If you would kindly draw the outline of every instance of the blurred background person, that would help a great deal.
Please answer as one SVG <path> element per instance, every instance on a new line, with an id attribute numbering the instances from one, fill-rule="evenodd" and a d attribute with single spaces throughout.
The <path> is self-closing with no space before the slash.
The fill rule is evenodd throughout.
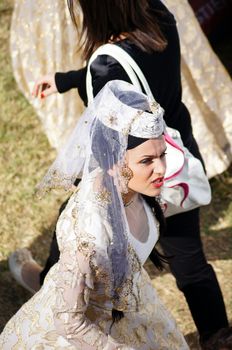
<path id="1" fill-rule="evenodd" d="M 63 142 L 69 134 L 83 110 L 83 105 L 75 91 L 69 93 L 61 96 L 54 95 L 45 103 L 38 99 L 34 99 L 31 93 L 36 77 L 39 77 L 51 71 L 73 69 L 79 69 L 82 65 L 82 60 L 76 49 L 76 33 L 71 22 L 66 0 L 58 0 L 47 1 L 39 0 L 35 1 L 27 0 L 15 0 L 11 26 L 11 40 L 10 44 L 12 63 L 14 76 L 21 91 L 33 106 L 37 114 L 40 119 L 47 137 L 51 146 L 57 149 Z"/>
<path id="2" fill-rule="evenodd" d="M 218 57 L 214 52 L 197 19 L 192 8 L 187 0 L 180 0 L 177 7 L 176 0 L 162 0 L 174 15 L 176 20 L 179 34 L 181 47 L 181 73 L 183 93 L 183 100 L 190 112 L 192 120 L 193 132 L 198 144 L 206 166 L 208 177 L 212 177 L 223 172 L 229 165 L 232 159 L 232 98 L 231 100 L 232 84 L 231 79 Z"/>
<path id="3" fill-rule="evenodd" d="M 66 1 L 62 0 L 49 1 L 45 3 L 40 0 L 34 2 L 30 0 L 15 0 L 15 4 L 11 28 L 11 55 L 14 75 L 21 91 L 34 107 L 44 127 L 45 132 L 52 147 L 57 148 L 64 141 L 83 109 L 83 103 L 77 94 L 73 91 L 59 96 L 55 94 L 45 101 L 34 99 L 31 94 L 35 79 L 49 72 L 75 70 L 81 68 L 84 64 L 81 53 L 73 43 L 77 43 L 77 36 L 81 33 L 76 33 L 71 23 Z M 175 0 L 162 0 L 174 15 L 176 20 L 180 37 L 181 51 L 181 75 L 183 87 L 183 100 L 190 112 L 192 119 L 193 130 L 204 160 L 209 178 L 221 173 L 228 167 L 232 159 L 231 147 L 232 143 L 232 102 L 231 95 L 232 85 L 230 76 L 213 50 L 207 38 L 204 34 L 191 6 L 187 0 L 180 0 L 177 7 Z M 76 20 L 80 22 L 81 29 L 82 15 L 80 10 Z"/>

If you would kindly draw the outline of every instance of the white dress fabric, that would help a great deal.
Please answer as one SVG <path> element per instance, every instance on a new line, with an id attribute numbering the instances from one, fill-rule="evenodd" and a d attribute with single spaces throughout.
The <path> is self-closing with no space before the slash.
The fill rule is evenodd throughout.
<path id="1" fill-rule="evenodd" d="M 142 266 L 150 253 L 158 237 L 158 226 L 151 210 L 144 201 L 144 208 L 148 219 L 149 233 L 147 239 L 141 243 L 130 233 L 128 238 L 129 263 L 133 272 L 126 282 L 121 291 L 121 309 L 124 313 L 124 318 L 112 325 L 112 304 L 109 294 L 109 262 L 106 250 L 107 244 L 104 233 L 106 222 L 103 218 L 92 215 L 92 204 L 94 200 L 94 194 L 88 196 L 88 200 L 83 205 L 90 210 L 83 224 L 86 229 L 82 235 L 76 235 L 75 226 L 78 219 L 77 205 L 78 204 L 78 190 L 70 199 L 57 224 L 57 235 L 59 247 L 61 253 L 59 261 L 50 270 L 40 291 L 36 294 L 25 304 L 21 308 L 6 325 L 0 337 L 0 349 L 5 350 L 21 350 L 100 349 L 173 350 L 182 350 L 189 349 L 175 322 L 160 300 L 154 288 L 148 275 Z M 92 236 L 87 232 L 97 232 Z"/>
<path id="2" fill-rule="evenodd" d="M 212 49 L 206 37 L 203 32 L 190 4 L 187 0 L 182 0 L 178 1 L 178 7 L 175 0 L 163 0 L 164 3 L 174 15 L 177 22 L 178 33 L 180 37 L 181 53 L 181 73 L 183 92 L 183 100 L 190 112 L 192 121 L 193 131 L 206 165 L 207 173 L 209 178 L 221 173 L 228 167 L 232 160 L 232 100 L 231 96 L 232 90 L 232 82 L 228 73 L 217 56 Z"/>
<path id="3" fill-rule="evenodd" d="M 22 92 L 33 105 L 41 121 L 49 141 L 53 147 L 58 148 L 62 145 L 75 124 L 83 109 L 83 105 L 76 91 L 60 95 L 54 95 L 41 102 L 32 98 L 31 93 L 32 87 L 36 79 L 47 73 L 58 71 L 76 70 L 83 65 L 80 58 L 80 53 L 76 52 L 77 37 L 73 29 L 65 0 L 44 1 L 16 0 L 12 19 L 11 34 L 11 52 L 14 76 Z M 182 66 L 183 100 L 190 111 L 192 120 L 194 134 L 198 143 L 206 165 L 207 173 L 209 178 L 221 173 L 227 168 L 232 159 L 232 103 L 231 94 L 232 84 L 229 75 L 212 49 L 207 39 L 201 29 L 192 9 L 187 0 L 180 0 L 177 7 L 175 0 L 162 0 L 176 18 L 180 37 Z"/>
<path id="4" fill-rule="evenodd" d="M 33 98 L 31 94 L 34 85 L 37 79 L 44 75 L 58 71 L 74 70 L 78 70 L 83 64 L 80 53 L 77 53 L 77 44 L 78 36 L 72 24 L 66 0 L 52 0 L 47 1 L 39 0 L 34 1 L 30 0 L 14 0 L 14 9 L 12 17 L 10 45 L 13 73 L 17 83 L 20 89 L 27 99 L 33 106 L 43 126 L 44 131 L 52 147 L 58 149 L 65 141 L 76 123 L 84 108 L 81 100 L 75 90 L 71 91 L 70 93 L 61 95 L 55 94 L 43 100 Z"/>

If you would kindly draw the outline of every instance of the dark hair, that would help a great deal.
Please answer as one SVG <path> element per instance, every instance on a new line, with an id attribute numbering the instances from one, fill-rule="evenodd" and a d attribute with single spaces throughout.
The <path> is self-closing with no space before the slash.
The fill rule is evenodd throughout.
<path id="1" fill-rule="evenodd" d="M 74 6 L 80 4 L 83 14 L 83 24 L 81 33 L 81 37 L 83 40 L 82 45 L 85 59 L 89 58 L 94 50 L 99 46 L 108 42 L 111 40 L 113 41 L 118 38 L 120 34 L 125 34 L 130 41 L 139 47 L 144 51 L 151 52 L 155 50 L 160 51 L 166 47 L 167 42 L 162 32 L 154 15 L 154 9 L 151 13 L 148 0 L 67 0 L 70 13 L 74 25 L 79 29 L 77 24 L 76 17 L 77 7 Z"/>

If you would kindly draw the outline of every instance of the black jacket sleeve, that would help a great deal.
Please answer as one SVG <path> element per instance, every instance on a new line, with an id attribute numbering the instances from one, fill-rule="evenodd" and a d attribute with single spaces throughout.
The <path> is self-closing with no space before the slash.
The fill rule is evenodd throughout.
<path id="1" fill-rule="evenodd" d="M 57 72 L 55 75 L 55 81 L 57 89 L 59 93 L 63 93 L 68 91 L 73 88 L 77 88 L 79 90 L 85 83 L 87 67 L 85 67 L 81 69 L 76 71 L 70 71 L 65 73 Z"/>
<path id="2" fill-rule="evenodd" d="M 90 69 L 92 78 L 93 91 L 94 97 L 99 92 L 108 81 L 115 80 L 122 80 L 130 82 L 130 80 L 127 74 L 122 67 L 116 60 L 109 56 L 105 55 L 101 55 L 96 58 L 91 65 Z M 87 105 L 86 80 L 87 67 L 85 67 L 77 71 L 71 71 L 63 73 L 59 72 L 55 73 L 55 81 L 57 89 L 59 93 L 63 93 L 68 91 L 73 88 L 77 88 L 80 96 L 82 99 L 85 105 Z"/>

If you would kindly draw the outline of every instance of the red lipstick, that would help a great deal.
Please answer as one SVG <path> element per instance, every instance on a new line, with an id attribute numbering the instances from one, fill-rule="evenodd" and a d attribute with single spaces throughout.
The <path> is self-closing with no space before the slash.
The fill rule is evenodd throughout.
<path id="1" fill-rule="evenodd" d="M 160 177 L 158 178 L 157 178 L 154 180 L 152 182 L 153 187 L 158 188 L 162 187 L 164 183 L 164 177 Z"/>

